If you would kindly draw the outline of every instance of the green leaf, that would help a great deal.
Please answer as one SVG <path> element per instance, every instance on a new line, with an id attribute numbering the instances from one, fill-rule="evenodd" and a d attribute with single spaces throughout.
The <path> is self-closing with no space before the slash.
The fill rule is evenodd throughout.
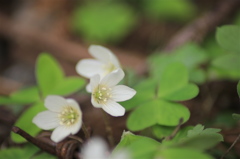
<path id="1" fill-rule="evenodd" d="M 207 75 L 206 71 L 202 70 L 204 69 L 195 68 L 193 69 L 191 69 L 189 73 L 189 81 L 197 84 L 202 84 L 206 81 L 207 77 Z"/>
<path id="2" fill-rule="evenodd" d="M 150 0 L 144 0 L 142 6 L 147 14 L 152 18 L 154 18 L 158 20 L 161 19 L 167 20 L 182 21 L 186 20 L 194 16 L 196 10 L 193 4 L 191 1 L 181 0 L 182 1 L 176 0 L 167 1 L 163 0 L 154 0 L 148 1 Z"/>
<path id="3" fill-rule="evenodd" d="M 9 149 L 4 149 L 0 151 L 0 158 L 3 159 L 16 159 L 16 156 L 19 159 L 24 159 L 31 158 L 31 157 L 35 152 L 28 151 L 24 151 L 24 149 L 18 148 L 7 148 Z"/>
<path id="4" fill-rule="evenodd" d="M 85 39 L 89 41 L 96 41 L 101 43 L 112 42 L 118 42 L 128 34 L 132 29 L 136 22 L 136 17 L 132 9 L 127 5 L 123 3 L 112 2 L 110 3 L 102 1 L 93 1 L 95 2 L 90 2 L 83 4 L 74 11 L 72 19 L 72 26 L 73 30 L 80 34 Z"/>
<path id="5" fill-rule="evenodd" d="M 220 142 L 223 141 L 223 137 L 219 134 L 215 133 L 217 135 L 214 135 L 214 133 L 204 133 L 204 134 L 192 136 L 187 138 L 183 140 L 179 140 L 181 141 L 175 144 L 171 146 L 174 146 L 172 147 L 188 148 L 195 149 L 199 151 L 204 151 L 214 147 L 215 146 Z"/>
<path id="6" fill-rule="evenodd" d="M 188 135 L 186 136 L 190 137 L 194 136 L 207 134 L 208 135 L 212 135 L 219 136 L 220 141 L 224 141 L 223 140 L 222 134 L 221 136 L 218 132 L 222 131 L 220 130 L 222 129 L 210 128 L 204 129 L 204 126 L 200 124 L 199 124 L 197 125 L 193 128 L 194 129 L 188 131 Z"/>
<path id="7" fill-rule="evenodd" d="M 37 61 L 36 70 L 36 74 L 39 87 L 43 96 L 44 97 L 45 97 L 52 94 L 59 95 L 68 95 L 77 91 L 83 87 L 85 83 L 85 82 L 82 78 L 76 77 L 65 77 L 63 72 L 56 60 L 50 55 L 45 53 L 40 55 Z"/>
<path id="8" fill-rule="evenodd" d="M 212 61 L 212 65 L 219 68 L 229 71 L 236 71 L 240 72 L 239 69 L 240 71 L 240 54 L 228 54 L 220 56 Z"/>
<path id="9" fill-rule="evenodd" d="M 240 44 L 239 46 L 240 38 L 240 28 L 239 26 L 229 25 L 224 25 L 226 26 L 219 27 L 217 30 L 216 37 L 217 41 L 221 47 L 225 48 L 225 49 L 233 52 L 237 52 L 240 53 Z"/>
<path id="10" fill-rule="evenodd" d="M 214 158 L 209 155 L 197 150 L 190 148 L 171 148 L 169 149 L 165 149 L 161 151 L 159 151 L 155 158 L 173 159 L 195 159 L 193 158 L 198 159 L 212 159 Z"/>
<path id="11" fill-rule="evenodd" d="M 86 82 L 85 81 L 84 79 L 77 77 L 69 77 L 64 79 L 63 79 L 55 89 L 53 89 L 51 93 L 53 94 L 64 95 L 68 95 L 72 93 L 77 91 L 84 86 Z"/>
<path id="12" fill-rule="evenodd" d="M 64 76 L 64 74 L 58 63 L 51 55 L 45 53 L 41 53 L 43 54 L 40 54 L 37 60 L 36 67 L 36 76 L 38 84 L 42 94 L 44 97 L 52 93 L 51 91 L 55 89 L 61 82 Z"/>
<path id="13" fill-rule="evenodd" d="M 116 147 L 114 151 L 115 152 L 118 150 L 125 148 L 131 152 L 131 157 L 134 159 L 136 158 L 152 159 L 155 153 L 160 145 L 160 143 L 156 141 L 151 138 L 146 137 L 132 134 L 130 133 L 124 134 L 120 142 Z"/>
<path id="14" fill-rule="evenodd" d="M 240 114 L 234 114 L 236 113 L 232 114 L 232 117 L 237 120 L 240 120 Z"/>
<path id="15" fill-rule="evenodd" d="M 237 85 L 237 91 L 239 98 L 240 96 L 240 80 Z"/>
<path id="16" fill-rule="evenodd" d="M 35 136 L 42 130 L 34 124 L 32 123 L 32 119 L 40 112 L 46 110 L 46 109 L 43 104 L 44 103 L 38 103 L 34 105 L 33 105 L 26 110 L 18 119 L 15 124 L 15 126 L 19 127 L 24 130 L 28 132 L 30 135 Z M 26 141 L 26 140 L 19 135 L 12 132 L 11 135 L 12 140 L 17 143 L 27 142 Z"/>
<path id="17" fill-rule="evenodd" d="M 183 118 L 185 123 L 189 118 L 190 114 L 189 110 L 186 107 L 182 105 L 177 103 L 173 103 L 162 100 L 154 100 L 143 104 L 136 109 L 136 110 L 132 112 L 128 118 L 127 122 L 127 126 L 130 130 L 135 131 L 141 130 L 150 126 L 157 124 L 168 126 L 174 126 L 178 125 L 180 118 Z"/>
<path id="18" fill-rule="evenodd" d="M 155 125 L 153 128 L 153 134 L 159 139 L 163 139 L 163 137 L 166 137 L 171 135 L 175 129 L 176 127 L 163 126 L 159 125 Z M 168 140 L 168 141 L 163 140 L 163 143 L 167 143 L 165 142 L 171 143 L 173 142 L 174 143 L 187 137 L 187 132 L 192 129 L 193 129 L 193 126 L 186 126 L 188 127 L 181 128 L 178 132 L 174 137 L 172 140 Z"/>
<path id="19" fill-rule="evenodd" d="M 163 99 L 167 99 L 173 101 L 182 101 L 191 99 L 197 96 L 199 91 L 198 87 L 196 86 L 198 85 L 193 84 L 189 84 L 180 89 L 174 92 L 173 93 L 163 97 L 165 98 Z"/>
<path id="20" fill-rule="evenodd" d="M 155 93 L 157 89 L 157 81 L 154 79 L 145 79 L 136 86 L 133 88 L 135 89 L 137 93 L 136 94 L 131 100 L 127 100 L 127 101 L 120 103 L 126 108 L 124 109 L 129 110 L 140 105 L 153 99 L 155 95 Z"/>
<path id="21" fill-rule="evenodd" d="M 158 96 L 161 98 L 166 98 L 164 97 L 168 96 L 174 92 L 177 91 L 182 88 L 186 85 L 187 85 L 188 81 L 188 71 L 186 67 L 181 63 L 172 63 L 165 69 L 161 76 L 159 83 L 159 92 Z"/>
<path id="22" fill-rule="evenodd" d="M 28 87 L 30 88 L 25 88 L 17 91 L 13 93 L 8 97 L 3 97 L 5 96 L 0 97 L 0 104 L 12 104 L 21 105 L 33 103 L 40 100 L 39 95 L 38 88 L 36 87 Z"/>

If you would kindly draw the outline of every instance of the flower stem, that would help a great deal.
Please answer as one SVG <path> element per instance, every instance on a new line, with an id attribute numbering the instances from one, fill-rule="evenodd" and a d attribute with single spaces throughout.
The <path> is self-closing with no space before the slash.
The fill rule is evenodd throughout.
<path id="1" fill-rule="evenodd" d="M 82 125 L 82 129 L 84 133 L 86 139 L 89 139 L 90 138 L 90 134 L 85 124 L 83 122 Z"/>
<path id="2" fill-rule="evenodd" d="M 111 125 L 110 127 L 109 119 L 106 113 L 102 110 L 103 117 L 105 125 L 107 136 L 108 139 L 111 147 L 113 147 L 115 143 L 113 135 L 113 131 Z"/>
<path id="3" fill-rule="evenodd" d="M 232 144 L 228 149 L 222 156 L 221 159 L 225 159 L 224 158 L 230 151 L 234 146 L 240 138 L 240 133 L 238 136 Z"/>

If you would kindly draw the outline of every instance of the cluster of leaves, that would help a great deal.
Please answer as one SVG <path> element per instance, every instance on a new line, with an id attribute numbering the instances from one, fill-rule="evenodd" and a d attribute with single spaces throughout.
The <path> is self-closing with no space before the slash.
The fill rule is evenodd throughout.
<path id="1" fill-rule="evenodd" d="M 208 159 L 212 159 L 212 157 L 204 152 L 204 151 L 213 147 L 221 141 L 223 141 L 223 137 L 218 133 L 221 129 L 214 129 L 212 128 L 204 129 L 204 126 L 198 125 L 194 127 L 187 127 L 178 132 L 178 133 L 173 140 L 167 140 L 163 139 L 162 143 L 159 142 L 151 138 L 146 137 L 142 136 L 134 135 L 128 132 L 124 133 L 120 142 L 117 146 L 114 151 L 116 151 L 122 148 L 126 148 L 131 151 L 132 155 L 132 159 L 143 158 L 147 159 L 160 158 L 168 159 L 183 158 L 195 158 Z M 164 134 L 165 129 L 161 129 L 164 131 L 159 131 L 159 134 Z"/>
<path id="2" fill-rule="evenodd" d="M 100 0 L 96 1 L 92 0 L 80 4 L 75 10 L 72 15 L 72 29 L 78 34 L 82 36 L 84 40 L 92 42 L 105 43 L 115 43 L 119 42 L 131 32 L 140 18 L 137 17 L 140 15 L 147 15 L 148 18 L 156 21 L 163 20 L 187 21 L 194 16 L 196 12 L 196 8 L 192 2 L 188 0 L 173 0 L 169 1 L 163 0 L 143 0 L 137 1 L 137 4 L 133 5 L 122 1 L 108 0 Z M 139 6 L 138 8 L 135 6 Z"/>
<path id="3" fill-rule="evenodd" d="M 18 107 L 28 105 L 30 106 L 20 115 L 15 124 L 17 126 L 24 130 L 26 130 L 30 135 L 35 136 L 42 130 L 34 124 L 32 122 L 33 117 L 37 115 L 40 111 L 46 110 L 43 103 L 43 99 L 48 95 L 53 95 L 51 94 L 60 95 L 69 95 L 75 92 L 80 90 L 85 84 L 85 80 L 79 77 L 66 77 L 63 72 L 57 61 L 51 56 L 49 54 L 43 53 L 38 58 L 36 64 L 36 77 L 38 85 L 27 88 L 22 89 L 13 93 L 9 97 L 1 96 L 0 99 L 0 105 L 13 105 L 14 107 Z M 12 132 L 11 137 L 14 142 L 19 143 L 25 142 L 26 140 L 20 136 L 13 133 Z"/>

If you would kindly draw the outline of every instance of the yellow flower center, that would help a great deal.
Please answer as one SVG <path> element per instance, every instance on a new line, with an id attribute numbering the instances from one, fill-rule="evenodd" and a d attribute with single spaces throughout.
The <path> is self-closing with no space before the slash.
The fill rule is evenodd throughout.
<path id="1" fill-rule="evenodd" d="M 79 112 L 78 114 L 77 110 L 70 106 L 68 106 L 64 108 L 61 112 L 61 113 L 58 114 L 58 116 L 60 119 L 60 125 L 70 126 L 74 124 L 78 121 L 79 117 Z"/>
<path id="2" fill-rule="evenodd" d="M 105 86 L 99 85 L 95 90 L 94 89 L 93 96 L 95 100 L 98 104 L 104 104 L 109 100 L 107 99 L 111 98 L 111 91 L 112 89 Z"/>

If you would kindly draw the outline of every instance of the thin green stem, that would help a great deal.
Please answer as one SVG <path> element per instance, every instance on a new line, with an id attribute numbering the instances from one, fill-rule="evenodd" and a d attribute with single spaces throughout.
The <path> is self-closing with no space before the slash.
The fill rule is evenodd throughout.
<path id="1" fill-rule="evenodd" d="M 221 159 L 225 159 L 224 158 L 230 151 L 234 146 L 240 138 L 240 133 L 238 136 L 232 144 L 228 149 L 222 156 Z"/>
<path id="2" fill-rule="evenodd" d="M 85 124 L 83 122 L 82 125 L 82 129 L 84 133 L 86 139 L 89 139 L 90 138 L 90 134 Z"/>

